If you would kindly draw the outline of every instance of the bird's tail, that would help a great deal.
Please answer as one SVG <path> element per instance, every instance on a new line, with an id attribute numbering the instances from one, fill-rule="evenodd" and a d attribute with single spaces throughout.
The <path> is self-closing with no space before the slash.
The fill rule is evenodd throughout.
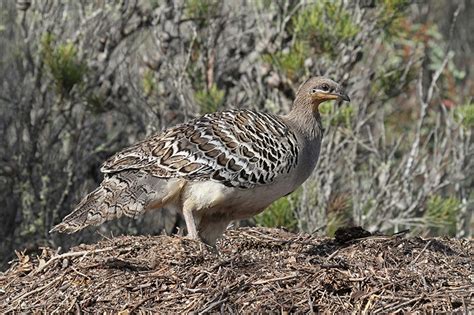
<path id="1" fill-rule="evenodd" d="M 123 215 L 134 218 L 141 214 L 146 210 L 152 208 L 159 208 L 163 206 L 179 192 L 182 186 L 171 183 L 167 180 L 157 178 L 142 172 L 136 171 L 130 172 L 122 172 L 105 178 L 99 187 L 87 195 L 71 213 L 65 217 L 61 223 L 53 227 L 50 232 L 73 233 L 83 229 L 91 225 L 99 225 L 106 221 L 121 217 Z"/>
<path id="2" fill-rule="evenodd" d="M 107 220 L 112 214 L 105 202 L 106 198 L 109 195 L 102 185 L 87 195 L 71 213 L 65 217 L 61 223 L 53 227 L 49 232 L 74 233 L 90 225 L 98 225 Z"/>

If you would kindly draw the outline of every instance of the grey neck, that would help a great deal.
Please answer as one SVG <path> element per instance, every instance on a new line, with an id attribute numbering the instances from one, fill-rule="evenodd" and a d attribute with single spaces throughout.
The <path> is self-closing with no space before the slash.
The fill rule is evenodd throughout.
<path id="1" fill-rule="evenodd" d="M 286 115 L 282 117 L 287 123 L 293 127 L 295 131 L 299 133 L 302 136 L 308 141 L 312 141 L 321 138 L 323 130 L 321 121 L 321 117 L 319 113 L 318 108 L 319 104 L 315 104 L 308 100 L 307 99 L 301 100 L 296 99 L 294 103 L 291 111 Z"/>
<path id="2" fill-rule="evenodd" d="M 299 139 L 299 144 L 300 150 L 297 170 L 296 168 L 294 187 L 295 188 L 304 182 L 311 174 L 318 160 L 321 146 L 322 136 L 322 129 L 321 118 L 317 106 L 319 104 L 315 104 L 308 100 L 300 100 L 296 99 L 294 103 L 291 111 L 282 118 L 296 135 Z"/>

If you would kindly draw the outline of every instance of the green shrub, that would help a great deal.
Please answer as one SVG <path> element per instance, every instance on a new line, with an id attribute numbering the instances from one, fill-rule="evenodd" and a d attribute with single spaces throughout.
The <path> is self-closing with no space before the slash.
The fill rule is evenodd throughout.
<path id="1" fill-rule="evenodd" d="M 152 94 L 156 87 L 156 83 L 154 77 L 153 71 L 147 69 L 144 74 L 142 80 L 142 85 L 145 96 L 149 96 Z"/>
<path id="2" fill-rule="evenodd" d="M 457 198 L 449 197 L 445 198 L 437 195 L 430 198 L 427 202 L 424 217 L 427 221 L 429 225 L 434 226 L 431 228 L 435 235 L 446 234 L 451 235 L 455 235 L 456 231 L 456 220 L 458 213 L 460 209 L 460 202 Z"/>
<path id="3" fill-rule="evenodd" d="M 208 113 L 217 111 L 222 104 L 224 100 L 225 93 L 222 89 L 221 91 L 214 83 L 209 89 L 205 89 L 199 90 L 195 93 L 195 97 L 196 101 L 200 107 L 202 113 Z"/>
<path id="4" fill-rule="evenodd" d="M 346 128 L 351 128 L 352 120 L 355 114 L 354 109 L 350 104 L 344 104 L 339 107 L 335 106 L 334 102 L 327 102 L 320 105 L 319 109 L 321 114 L 329 116 L 332 113 L 334 113 L 328 123 L 333 126 L 342 126 Z"/>
<path id="5" fill-rule="evenodd" d="M 280 71 L 289 79 L 293 81 L 297 81 L 303 75 L 305 70 L 304 65 L 305 60 L 309 54 L 308 49 L 304 42 L 298 42 L 292 48 L 287 51 L 278 52 L 274 54 L 267 54 L 263 55 L 263 61 L 272 64 L 274 68 L 278 69 Z"/>
<path id="6" fill-rule="evenodd" d="M 338 56 L 340 43 L 352 40 L 360 30 L 358 26 L 352 22 L 351 14 L 337 3 L 333 1 L 321 1 L 306 7 L 293 16 L 289 24 L 289 32 L 293 37 L 293 44 L 285 51 L 278 51 L 274 53 L 262 55 L 263 61 L 270 63 L 276 69 L 283 73 L 285 77 L 295 82 L 299 80 L 302 76 L 306 75 L 305 60 L 315 55 L 319 58 L 326 57 L 334 59 Z"/>
<path id="7" fill-rule="evenodd" d="M 344 214 L 336 213 L 329 213 L 327 217 L 326 235 L 332 238 L 335 234 L 336 230 L 342 227 L 346 227 L 347 225 L 347 218 Z"/>
<path id="8" fill-rule="evenodd" d="M 474 103 L 470 103 L 462 106 L 456 107 L 455 112 L 455 117 L 459 124 L 460 123 L 463 127 L 468 128 L 474 128 Z"/>
<path id="9" fill-rule="evenodd" d="M 87 69 L 85 64 L 78 59 L 77 54 L 77 50 L 73 43 L 69 42 L 63 44 L 55 45 L 53 35 L 46 33 L 41 40 L 41 50 L 44 62 L 47 66 L 49 71 L 52 76 L 55 83 L 57 93 L 63 96 L 68 95 L 74 86 L 78 84 L 82 81 Z"/>
<path id="10" fill-rule="evenodd" d="M 296 230 L 297 226 L 297 220 L 294 213 L 293 205 L 299 197 L 299 193 L 297 192 L 288 196 L 280 198 L 269 206 L 265 211 L 254 217 L 255 222 L 258 226 L 269 227 L 284 227 L 290 230 Z"/>
<path id="11" fill-rule="evenodd" d="M 391 41 L 392 39 L 396 40 L 403 36 L 400 35 L 404 30 L 402 25 L 405 20 L 407 10 L 409 6 L 412 2 L 411 0 L 382 0 L 378 7 L 380 8 L 377 20 L 377 27 L 382 30 L 384 35 L 385 40 Z"/>
<path id="12" fill-rule="evenodd" d="M 360 31 L 358 26 L 352 22 L 351 14 L 340 6 L 340 4 L 334 1 L 320 1 L 315 4 L 309 6 L 298 14 L 293 19 L 293 30 L 297 41 L 305 41 L 319 53 L 327 54 L 331 57 L 336 57 L 338 53 L 338 44 L 352 39 Z"/>
<path id="13" fill-rule="evenodd" d="M 327 218 L 326 235 L 330 236 L 334 236 L 335 232 L 338 228 L 351 225 L 353 221 L 352 204 L 352 200 L 350 196 L 346 194 L 337 194 L 332 198 L 328 204 L 327 213 Z"/>
<path id="14" fill-rule="evenodd" d="M 411 67 L 405 74 L 405 66 L 406 62 L 403 58 L 397 57 L 393 57 L 390 62 L 383 66 L 378 69 L 376 75 L 378 79 L 374 83 L 372 86 L 371 92 L 375 95 L 381 91 L 386 98 L 391 98 L 399 96 L 402 91 L 416 78 L 416 67 Z M 405 83 L 401 85 L 400 82 Z"/>

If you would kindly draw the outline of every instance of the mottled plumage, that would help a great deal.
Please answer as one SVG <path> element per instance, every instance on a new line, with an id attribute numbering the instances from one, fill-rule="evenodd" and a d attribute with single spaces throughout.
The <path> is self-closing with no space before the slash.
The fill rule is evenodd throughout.
<path id="1" fill-rule="evenodd" d="M 83 199 L 74 211 L 52 230 L 70 233 L 123 215 L 134 217 L 149 209 L 173 206 L 183 213 L 190 237 L 199 238 L 212 246 L 232 220 L 250 217 L 262 211 L 275 200 L 292 192 L 308 177 L 315 166 L 318 158 L 322 136 L 322 131 L 318 107 L 321 102 L 332 99 L 349 99 L 338 84 L 326 78 L 312 78 L 304 83 L 298 91 L 291 111 L 286 117 L 248 110 L 235 110 L 212 113 L 168 129 L 161 133 L 150 137 L 116 154 L 104 163 L 101 170 L 104 174 L 104 179 L 100 186 Z"/>
<path id="2" fill-rule="evenodd" d="M 106 174 L 111 174 L 130 169 L 140 169 L 158 178 L 179 178 L 197 181 L 203 181 L 210 180 L 222 183 L 229 187 L 249 188 L 270 183 L 280 174 L 287 173 L 296 166 L 298 157 L 298 149 L 296 136 L 278 116 L 247 110 L 233 110 L 208 114 L 202 117 L 174 127 L 164 132 L 149 138 L 115 155 L 103 164 L 101 171 Z"/>

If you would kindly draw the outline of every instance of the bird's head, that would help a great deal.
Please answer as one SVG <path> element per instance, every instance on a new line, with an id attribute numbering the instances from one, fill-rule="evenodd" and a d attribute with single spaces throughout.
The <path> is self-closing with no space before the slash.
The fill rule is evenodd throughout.
<path id="1" fill-rule="evenodd" d="M 312 77 L 302 84 L 298 90 L 296 96 L 296 100 L 300 102 L 305 104 L 310 103 L 314 110 L 318 110 L 319 104 L 326 101 L 331 100 L 337 100 L 350 101 L 349 97 L 346 93 L 341 85 L 330 79 L 323 77 Z"/>

